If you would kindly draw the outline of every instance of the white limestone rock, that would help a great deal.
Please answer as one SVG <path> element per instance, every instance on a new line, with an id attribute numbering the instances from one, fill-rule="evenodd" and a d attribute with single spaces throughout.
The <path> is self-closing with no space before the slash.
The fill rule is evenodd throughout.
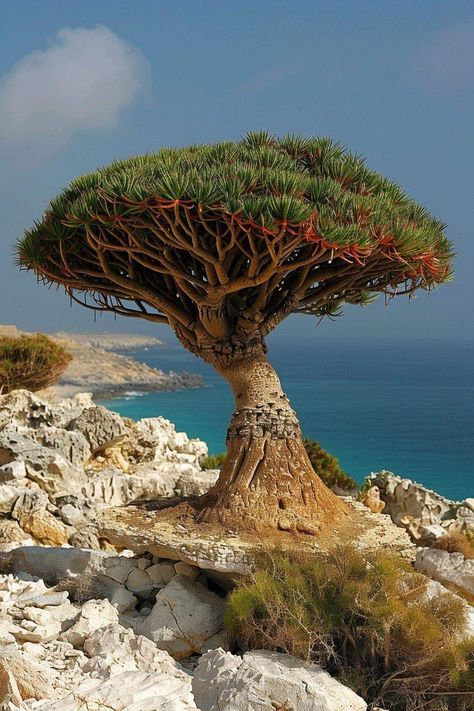
<path id="1" fill-rule="evenodd" d="M 22 705 L 22 699 L 55 699 L 56 695 L 50 683 L 47 666 L 37 662 L 20 651 L 3 649 L 0 658 L 0 709 L 9 709 L 8 703 Z"/>
<path id="2" fill-rule="evenodd" d="M 83 524 L 85 520 L 83 512 L 77 507 L 70 504 L 66 504 L 61 507 L 59 512 L 62 519 L 64 523 L 70 526 L 76 527 Z"/>
<path id="3" fill-rule="evenodd" d="M 73 625 L 79 614 L 79 610 L 75 607 L 67 600 L 61 604 L 48 607 L 41 607 L 35 606 L 34 600 L 30 606 L 23 606 L 21 609 L 21 617 L 17 613 L 15 607 L 10 609 L 9 614 L 13 617 L 20 617 L 14 629 L 12 629 L 12 634 L 18 642 L 23 642 L 46 643 L 56 639 L 62 633 L 67 630 Z"/>
<path id="4" fill-rule="evenodd" d="M 417 552 L 414 568 L 445 585 L 454 585 L 460 590 L 468 595 L 474 596 L 474 560 L 465 559 L 461 553 L 450 553 L 444 550 L 428 548 L 421 548 Z"/>
<path id="5" fill-rule="evenodd" d="M 82 607 L 79 615 L 76 621 L 67 631 L 62 634 L 61 639 L 70 643 L 75 647 L 81 647 L 88 636 L 96 630 L 118 622 L 118 610 L 106 599 L 102 600 L 88 600 Z"/>
<path id="6" fill-rule="evenodd" d="M 52 418 L 52 412 L 49 404 L 29 391 L 20 389 L 7 394 L 0 396 L 0 431 L 8 425 L 15 421 L 20 424 L 33 429 L 46 423 L 50 423 Z"/>
<path id="7" fill-rule="evenodd" d="M 134 568 L 129 574 L 125 582 L 125 588 L 141 597 L 146 597 L 153 591 L 153 584 L 146 570 L 142 570 L 138 568 Z"/>
<path id="8" fill-rule="evenodd" d="M 49 404 L 51 415 L 50 413 L 49 425 L 66 428 L 72 420 L 77 418 L 85 409 L 95 406 L 91 393 L 78 393 L 74 396 Z"/>
<path id="9" fill-rule="evenodd" d="M 143 621 L 137 623 L 137 632 L 146 636 L 153 640 L 159 648 L 167 651 L 176 659 L 182 659 L 200 651 L 208 639 L 222 630 L 225 601 L 199 583 L 193 581 L 188 577 L 176 575 L 157 595 L 155 604 L 151 612 Z"/>
<path id="10" fill-rule="evenodd" d="M 141 635 L 136 635 L 132 629 L 123 627 L 119 624 L 113 624 L 94 632 L 88 636 L 84 643 L 84 651 L 90 658 L 84 666 L 82 671 L 104 678 L 122 671 L 135 670 L 149 672 L 161 672 L 171 675 L 177 675 L 186 678 L 186 674 L 182 669 L 167 652 L 158 649 L 152 641 Z"/>
<path id="11" fill-rule="evenodd" d="M 192 689 L 196 704 L 201 711 L 273 711 L 286 708 L 301 711 L 365 711 L 367 706 L 366 702 L 350 689 L 333 678 L 318 665 L 310 664 L 289 655 L 264 651 L 254 651 L 245 653 L 242 658 L 219 649 L 207 653 L 201 657 L 195 670 L 192 682 Z"/>
<path id="12" fill-rule="evenodd" d="M 83 681 L 68 695 L 53 703 L 47 703 L 38 707 L 43 711 L 91 711 L 95 709 L 106 709 L 110 711 L 189 711 L 197 709 L 190 690 L 190 682 L 186 679 L 157 672 L 151 673 L 136 671 L 124 671 L 105 680 L 90 678 Z"/>
<path id="13" fill-rule="evenodd" d="M 101 406 L 95 406 L 84 409 L 77 418 L 69 422 L 68 429 L 73 431 L 82 433 L 88 442 L 93 453 L 96 453 L 105 448 L 111 446 L 121 440 L 126 432 L 125 424 L 122 418 L 117 414 Z"/>
<path id="14" fill-rule="evenodd" d="M 101 573 L 105 559 L 114 555 L 108 552 L 87 550 L 70 547 L 61 548 L 57 547 L 25 546 L 5 554 L 0 552 L 0 568 L 8 561 L 14 573 L 24 572 L 54 584 L 65 578 L 86 575 L 91 576 Z"/>
<path id="15" fill-rule="evenodd" d="M 11 482 L 17 480 L 22 480 L 26 478 L 26 470 L 24 462 L 20 461 L 13 461 L 0 467 L 0 484 L 7 482 Z"/>
<path id="16" fill-rule="evenodd" d="M 69 431 L 59 427 L 53 426 L 44 427 L 44 426 L 34 432 L 34 439 L 43 446 L 56 451 L 75 466 L 82 468 L 91 455 L 91 448 L 85 436 L 81 432 Z"/>
<path id="17" fill-rule="evenodd" d="M 85 475 L 82 468 L 75 466 L 54 449 L 38 444 L 34 438 L 29 436 L 28 430 L 21 429 L 13 422 L 0 431 L 0 465 L 9 464 L 15 461 L 22 461 L 25 466 L 27 478 L 36 483 L 46 492 L 56 496 L 66 493 L 73 493 L 79 488 L 81 481 L 85 481 Z"/>
<path id="18" fill-rule="evenodd" d="M 177 572 L 173 564 L 164 562 L 160 562 L 152 565 L 147 569 L 147 573 L 152 582 L 153 586 L 156 588 L 164 588 L 175 576 Z"/>
<path id="19" fill-rule="evenodd" d="M 19 487 L 13 484 L 0 484 L 0 513 L 10 513 L 20 495 L 22 491 Z"/>
<path id="20" fill-rule="evenodd" d="M 414 540 L 427 544 L 441 533 L 433 526 L 441 526 L 447 532 L 474 530 L 474 510 L 469 503 L 469 499 L 460 502 L 452 501 L 412 480 L 400 477 L 388 471 L 383 470 L 372 474 L 367 478 L 370 483 L 378 486 L 380 490 L 382 499 L 386 504 L 384 512 L 390 515 L 396 525 L 406 528 Z"/>
<path id="21" fill-rule="evenodd" d="M 197 439 L 190 439 L 186 433 L 176 432 L 174 424 L 162 417 L 144 418 L 135 424 L 133 432 L 137 442 L 149 447 L 152 446 L 154 450 L 154 457 L 155 461 L 184 461 L 177 455 L 191 455 L 187 461 L 197 463 L 207 456 L 207 445 L 203 442 Z"/>

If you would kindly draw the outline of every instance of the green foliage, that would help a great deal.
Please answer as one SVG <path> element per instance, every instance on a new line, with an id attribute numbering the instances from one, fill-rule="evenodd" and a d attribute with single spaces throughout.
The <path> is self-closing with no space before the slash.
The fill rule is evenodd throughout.
<path id="1" fill-rule="evenodd" d="M 374 486 L 378 486 L 380 490 L 384 490 L 386 486 L 390 472 L 382 471 L 377 473 L 376 479 L 372 478 L 371 476 L 367 476 L 364 480 L 359 492 L 359 498 L 362 500 L 367 493 L 370 488 Z"/>
<path id="2" fill-rule="evenodd" d="M 106 225 L 117 216 L 132 216 L 158 200 L 187 201 L 274 229 L 279 229 L 282 223 L 298 225 L 312 218 L 315 234 L 335 245 L 370 247 L 383 237 L 393 240 L 402 259 L 433 252 L 437 261 L 431 268 L 438 270 L 444 265 L 442 280 L 448 280 L 451 247 L 443 233 L 444 225 L 405 194 L 399 186 L 369 168 L 362 159 L 327 138 L 303 138 L 291 135 L 279 139 L 264 132 L 252 132 L 239 141 L 175 148 L 117 161 L 108 166 L 75 179 L 61 195 L 52 200 L 43 220 L 26 233 L 19 246 L 19 263 L 35 269 L 41 262 L 43 254 L 38 242 L 60 241 L 73 251 L 76 232 L 87 224 Z"/>
<path id="3" fill-rule="evenodd" d="M 335 487 L 347 491 L 351 491 L 358 488 L 357 482 L 353 479 L 345 472 L 341 468 L 338 459 L 324 450 L 319 443 L 308 438 L 304 438 L 303 441 L 305 448 L 314 470 L 325 484 L 330 488 Z M 220 469 L 225 461 L 226 453 L 224 452 L 216 455 L 210 455 L 201 463 L 202 469 Z"/>
<path id="4" fill-rule="evenodd" d="M 0 392 L 4 394 L 13 390 L 22 388 L 34 391 L 50 386 L 56 382 L 71 360 L 71 356 L 63 347 L 41 334 L 31 336 L 9 337 L 0 337 Z"/>
<path id="5" fill-rule="evenodd" d="M 354 546 L 343 546 L 323 555 L 284 552 L 262 553 L 250 578 L 240 580 L 230 596 L 226 614 L 226 623 L 234 640 L 242 649 L 265 648 L 288 653 L 317 662 L 375 706 L 385 706 L 393 711 L 439 710 L 466 711 L 472 708 L 474 689 L 474 638 L 459 643 L 459 634 L 465 623 L 466 615 L 462 602 L 447 592 L 430 597 L 426 595 L 427 579 L 416 573 L 396 555 L 382 551 L 364 555 Z"/>
<path id="6" fill-rule="evenodd" d="M 205 458 L 201 463 L 202 469 L 211 470 L 216 469 L 220 469 L 224 462 L 226 457 L 226 453 L 224 451 L 223 453 L 210 455 Z"/>
<path id="7" fill-rule="evenodd" d="M 350 491 L 358 488 L 357 482 L 343 471 L 337 458 L 324 450 L 319 443 L 308 438 L 304 438 L 303 442 L 308 456 L 315 471 L 325 484 L 330 488 L 335 487 L 346 491 Z"/>

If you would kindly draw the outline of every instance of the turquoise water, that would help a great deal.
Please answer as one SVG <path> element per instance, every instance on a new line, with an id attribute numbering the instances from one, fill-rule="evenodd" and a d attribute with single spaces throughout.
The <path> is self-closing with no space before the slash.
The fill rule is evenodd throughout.
<path id="1" fill-rule="evenodd" d="M 326 344 L 317 347 L 296 341 L 286 345 L 279 341 L 271 344 L 269 358 L 278 371 L 284 387 L 300 419 L 303 433 L 317 440 L 329 451 L 339 457 L 342 467 L 359 481 L 369 473 L 383 468 L 416 480 L 451 498 L 460 499 L 474 495 L 474 345 L 396 345 Z M 161 347 L 133 353 L 134 357 L 163 370 L 185 370 L 202 374 L 206 387 L 191 390 L 151 393 L 136 397 L 114 399 L 103 404 L 133 419 L 161 415 L 173 421 L 179 429 L 207 441 L 211 453 L 224 450 L 225 432 L 233 407 L 232 395 L 226 383 L 209 367 L 177 345 Z"/>

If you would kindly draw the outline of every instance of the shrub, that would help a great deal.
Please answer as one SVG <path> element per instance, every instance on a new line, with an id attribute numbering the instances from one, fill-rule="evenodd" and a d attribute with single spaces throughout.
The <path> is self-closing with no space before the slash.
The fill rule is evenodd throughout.
<path id="1" fill-rule="evenodd" d="M 448 533 L 435 541 L 432 546 L 434 548 L 446 551 L 450 553 L 457 552 L 462 554 L 466 559 L 474 559 L 474 543 L 467 535 L 461 532 L 455 532 L 451 533 Z"/>
<path id="2" fill-rule="evenodd" d="M 9 337 L 0 337 L 0 393 L 4 394 L 20 388 L 28 389 L 34 391 L 42 389 L 54 384 L 66 368 L 72 357 L 63 347 L 41 334 L 31 336 Z"/>
<path id="3" fill-rule="evenodd" d="M 466 612 L 462 602 L 448 592 L 427 598 L 426 591 L 427 579 L 416 573 L 396 555 L 382 552 L 363 556 L 353 545 L 335 549 L 326 556 L 284 552 L 262 553 L 250 578 L 240 580 L 230 596 L 226 614 L 226 623 L 234 640 L 242 649 L 263 648 L 289 653 L 318 663 L 372 704 L 385 706 L 394 711 L 411 711 L 426 709 L 431 711 L 471 709 L 474 696 L 474 638 L 460 644 L 458 635 L 465 623 Z"/>
<path id="4" fill-rule="evenodd" d="M 351 491 L 358 488 L 357 482 L 341 469 L 338 459 L 324 450 L 319 443 L 308 438 L 304 438 L 303 441 L 306 452 L 309 458 L 314 470 L 325 484 L 330 488 L 334 487 L 346 491 Z M 226 452 L 215 455 L 211 455 L 204 459 L 201 465 L 203 469 L 218 469 L 222 467 L 226 456 Z"/>
<path id="5" fill-rule="evenodd" d="M 335 487 L 346 491 L 350 491 L 358 488 L 357 482 L 341 469 L 338 459 L 323 449 L 319 443 L 308 438 L 303 439 L 306 452 L 315 471 L 326 485 L 330 488 Z"/>
<path id="6" fill-rule="evenodd" d="M 215 455 L 210 455 L 205 458 L 201 463 L 201 467 L 206 470 L 219 469 L 221 468 L 224 462 L 226 457 L 226 452 Z"/>

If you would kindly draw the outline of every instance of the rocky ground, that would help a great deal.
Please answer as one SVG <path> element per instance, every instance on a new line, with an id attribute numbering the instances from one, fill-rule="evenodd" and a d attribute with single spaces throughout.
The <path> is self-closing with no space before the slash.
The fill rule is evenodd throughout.
<path id="1" fill-rule="evenodd" d="M 363 711 L 368 707 L 363 699 L 319 668 L 287 655 L 253 650 L 241 656 L 230 652 L 223 622 L 227 592 L 235 576 L 244 574 L 251 563 L 252 548 L 231 530 L 219 538 L 199 536 L 180 526 L 155 525 L 153 509 L 171 500 L 205 493 L 219 474 L 200 467 L 208 449 L 202 441 L 189 439 L 164 418 L 149 418 L 133 423 L 95 404 L 89 395 L 80 394 L 59 402 L 47 400 L 24 390 L 0 397 L 0 710 L 41 709 L 45 711 L 175 711 L 195 708 L 204 711 Z M 473 501 L 451 502 L 410 481 L 384 471 L 371 476 L 370 485 L 378 487 L 385 513 L 374 513 L 359 502 L 349 503 L 366 523 L 358 544 L 365 546 L 384 545 L 398 549 L 429 577 L 468 596 L 473 592 L 474 564 L 461 555 L 429 547 L 439 538 L 454 531 L 474 531 Z M 465 634 L 474 634 L 474 609 L 466 601 L 470 622 Z"/>
<path id="2" fill-rule="evenodd" d="M 178 390 L 191 387 L 199 387 L 203 384 L 200 376 L 186 372 L 176 373 L 172 371 L 166 372 L 149 366 L 136 360 L 130 356 L 114 352 L 160 345 L 160 341 L 152 337 L 123 334 L 78 334 L 61 332 L 56 334 L 49 334 L 52 339 L 62 344 L 73 356 L 72 361 L 55 386 L 45 393 L 48 397 L 67 398 L 84 391 L 93 393 L 96 397 L 109 398 L 129 392 L 143 392 L 165 390 Z M 0 335 L 11 336 L 18 336 L 24 333 L 13 326 L 0 326 Z"/>

